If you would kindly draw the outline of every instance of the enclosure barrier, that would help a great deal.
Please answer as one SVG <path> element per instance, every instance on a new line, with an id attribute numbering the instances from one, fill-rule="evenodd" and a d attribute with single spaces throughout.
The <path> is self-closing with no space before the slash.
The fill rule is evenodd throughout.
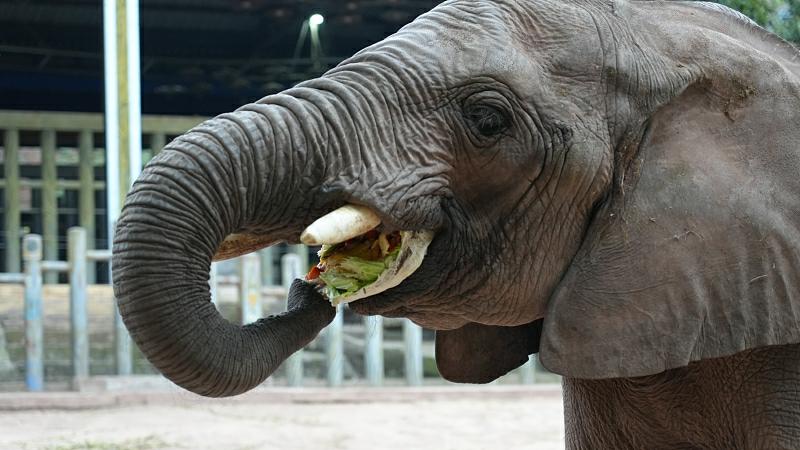
<path id="1" fill-rule="evenodd" d="M 42 236 L 26 235 L 23 240 L 24 273 L 0 274 L 0 283 L 24 284 L 26 357 L 25 372 L 26 387 L 31 391 L 44 390 L 43 327 L 42 286 L 44 273 L 67 273 L 69 281 L 70 317 L 73 379 L 76 383 L 90 376 L 88 311 L 87 304 L 88 285 L 87 266 L 94 262 L 110 262 L 111 250 L 89 250 L 87 232 L 84 228 L 76 227 L 68 230 L 68 262 L 43 260 Z M 257 254 L 246 255 L 240 259 L 239 276 L 218 277 L 216 264 L 212 264 L 209 284 L 213 302 L 219 303 L 218 285 L 223 284 L 238 285 L 242 324 L 251 323 L 262 317 L 262 295 L 285 297 L 293 280 L 303 276 L 303 257 L 295 252 L 282 256 L 281 264 L 282 286 L 261 285 L 262 274 L 261 261 Z M 326 383 L 332 387 L 341 386 L 344 379 L 344 306 L 339 305 L 335 320 L 321 333 L 325 351 Z M 384 380 L 383 341 L 383 318 L 367 316 L 364 346 L 365 377 L 371 386 L 381 386 Z M 403 322 L 405 376 L 408 385 L 417 386 L 423 383 L 422 329 L 407 320 Z M 132 373 L 131 339 L 115 307 L 114 322 L 116 374 L 127 375 Z M 303 386 L 304 359 L 302 350 L 293 355 L 284 363 L 288 385 L 294 387 Z"/>
<path id="2" fill-rule="evenodd" d="M 78 224 L 89 231 L 89 236 L 95 236 L 97 210 L 95 203 L 95 193 L 106 189 L 106 180 L 95 178 L 95 168 L 105 165 L 105 150 L 97 144 L 105 140 L 105 119 L 103 114 L 66 112 L 10 111 L 0 110 L 0 128 L 4 170 L 0 180 L 0 187 L 5 198 L 2 230 L 5 238 L 5 271 L 20 273 L 20 248 L 23 208 L 20 202 L 23 192 L 32 189 L 39 190 L 41 197 L 41 218 L 43 237 L 43 254 L 45 260 L 55 260 L 58 253 L 58 219 L 59 215 L 58 196 L 59 190 L 74 190 L 79 192 L 78 211 Z M 146 115 L 142 117 L 143 162 L 160 152 L 171 138 L 182 134 L 203 121 L 205 117 L 193 116 L 166 116 Z M 41 170 L 41 178 L 35 179 L 23 176 L 22 167 L 33 163 L 37 159 Z M 58 167 L 76 166 L 78 178 L 71 180 L 58 177 Z M 54 273 L 45 273 L 47 283 L 55 282 Z M 40 156 L 31 161 L 32 151 Z M 94 238 L 87 243 L 91 249 L 94 245 Z M 89 270 L 88 275 L 92 282 L 93 271 Z M 67 146 L 63 145 L 65 137 L 70 142 Z"/>

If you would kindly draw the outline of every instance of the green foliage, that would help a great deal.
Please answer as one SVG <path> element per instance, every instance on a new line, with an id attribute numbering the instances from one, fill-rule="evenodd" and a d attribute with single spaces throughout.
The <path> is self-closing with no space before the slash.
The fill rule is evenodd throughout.
<path id="1" fill-rule="evenodd" d="M 773 23 L 773 27 L 775 31 L 786 39 L 800 44 L 800 0 L 788 0 L 782 9 L 778 11 L 778 16 Z"/>
<path id="2" fill-rule="evenodd" d="M 766 26 L 770 22 L 771 18 L 774 13 L 779 2 L 774 0 L 719 0 L 720 3 L 741 12 L 749 17 L 762 26 Z"/>
<path id="3" fill-rule="evenodd" d="M 788 40 L 796 43 L 800 43 L 800 0 L 716 0 L 720 3 L 737 10 L 748 16 L 760 25 Z"/>

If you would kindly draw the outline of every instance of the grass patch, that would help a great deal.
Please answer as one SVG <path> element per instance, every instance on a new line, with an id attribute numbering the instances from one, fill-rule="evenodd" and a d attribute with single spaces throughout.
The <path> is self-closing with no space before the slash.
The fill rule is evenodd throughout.
<path id="1" fill-rule="evenodd" d="M 175 445 L 167 443 L 157 436 L 152 435 L 141 438 L 131 439 L 119 442 L 91 441 L 89 440 L 77 443 L 61 444 L 54 446 L 46 447 L 46 450 L 156 450 L 168 447 L 175 447 Z"/>

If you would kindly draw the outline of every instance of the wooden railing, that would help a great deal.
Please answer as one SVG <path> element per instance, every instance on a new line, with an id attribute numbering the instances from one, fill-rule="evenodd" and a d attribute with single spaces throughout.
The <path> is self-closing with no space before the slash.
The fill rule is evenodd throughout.
<path id="1" fill-rule="evenodd" d="M 69 311 L 71 338 L 70 349 L 73 385 L 77 386 L 90 375 L 88 312 L 88 284 L 85 270 L 90 261 L 107 261 L 112 257 L 109 250 L 88 250 L 86 230 L 76 227 L 69 230 L 69 256 L 67 261 L 43 259 L 42 238 L 38 235 L 26 235 L 23 240 L 24 273 L 0 273 L 0 282 L 24 285 L 23 295 L 19 300 L 24 311 L 25 327 L 25 383 L 29 391 L 40 391 L 45 388 L 44 375 L 45 371 L 44 308 L 42 289 L 43 275 L 47 273 L 67 273 L 69 281 Z M 304 275 L 301 255 L 289 253 L 281 257 L 281 279 L 279 285 L 262 284 L 259 254 L 250 254 L 238 259 L 239 269 L 237 275 L 217 276 L 213 264 L 209 286 L 214 304 L 219 305 L 218 285 L 233 285 L 238 287 L 239 320 L 241 324 L 253 323 L 265 315 L 263 311 L 265 301 L 280 302 L 280 308 L 285 309 L 287 291 L 293 280 Z M 345 363 L 344 347 L 346 338 L 359 340 L 358 347 L 363 349 L 364 373 L 363 377 L 371 386 L 381 386 L 384 382 L 384 320 L 380 317 L 363 317 L 363 332 L 356 336 L 346 336 L 344 329 L 344 305 L 339 305 L 335 320 L 321 333 L 326 384 L 331 387 L 339 387 L 344 383 Z M 423 330 L 409 321 L 403 320 L 403 345 L 405 382 L 412 387 L 423 384 Z M 120 317 L 115 311 L 114 318 L 115 351 L 114 356 L 118 375 L 131 375 L 131 343 Z M 299 387 L 308 384 L 304 379 L 304 350 L 300 350 L 285 362 L 287 386 Z M 533 365 L 525 369 L 532 373 Z"/>
<path id="2" fill-rule="evenodd" d="M 93 282 L 92 264 L 109 260 L 110 251 L 94 250 L 98 227 L 95 221 L 99 211 L 95 203 L 96 192 L 105 190 L 105 175 L 95 177 L 96 168 L 105 166 L 105 152 L 101 145 L 103 141 L 103 118 L 101 114 L 0 111 L 0 130 L 3 134 L 2 159 L 5 172 L 0 184 L 5 194 L 5 218 L 3 239 L 5 244 L 5 273 L 0 275 L 0 282 L 25 284 L 24 295 L 26 348 L 26 382 L 29 390 L 43 389 L 42 283 L 56 281 L 59 273 L 65 273 L 70 286 L 73 378 L 78 379 L 88 376 L 86 316 L 86 286 Z M 232 284 L 238 286 L 241 323 L 249 323 L 262 317 L 262 297 L 284 297 L 289 283 L 308 267 L 308 248 L 297 246 L 282 257 L 282 272 L 279 277 L 264 275 L 272 270 L 262 262 L 272 260 L 272 249 L 240 258 L 238 275 L 217 276 L 212 267 L 211 287 L 212 299 L 218 299 L 216 285 Z M 168 141 L 203 121 L 200 117 L 145 116 L 143 120 L 143 163 L 147 162 L 165 146 Z M 344 377 L 344 345 L 358 338 L 344 334 L 344 307 L 339 307 L 334 321 L 321 335 L 328 386 L 340 386 Z M 383 356 L 386 344 L 383 340 L 384 320 L 379 317 L 363 318 L 364 338 L 355 344 L 363 350 L 365 380 L 376 386 L 383 384 L 384 370 Z M 405 379 L 410 386 L 423 383 L 423 330 L 405 319 L 402 326 Z M 26 233 L 21 227 L 23 189 L 41 191 L 41 236 Z M 64 190 L 78 190 L 78 227 L 58 235 L 58 192 Z M 131 352 L 130 341 L 119 317 L 115 314 L 115 355 L 117 375 L 131 374 Z M 301 350 L 285 363 L 287 385 L 303 386 L 304 355 Z M 520 370 L 522 382 L 533 382 L 534 367 L 532 362 Z M 58 177 L 58 167 L 77 167 L 77 178 Z M 40 177 L 25 177 L 20 169 L 28 166 L 41 166 Z M 58 241 L 69 244 L 63 261 L 59 257 Z M 25 249 L 21 249 L 22 237 L 26 234 Z M 103 242 L 97 248 L 109 248 L 108 242 Z M 25 272 L 21 263 L 25 253 Z"/>
<path id="3" fill-rule="evenodd" d="M 105 190 L 105 175 L 96 179 L 95 168 L 105 166 L 105 150 L 97 144 L 104 142 L 104 119 L 102 114 L 88 113 L 34 112 L 22 111 L 0 111 L 0 131 L 3 135 L 2 146 L 3 176 L 0 182 L 5 198 L 3 236 L 5 251 L 5 271 L 18 273 L 21 268 L 21 237 L 24 232 L 21 225 L 23 192 L 41 191 L 41 207 L 37 214 L 41 216 L 44 258 L 53 260 L 58 258 L 58 242 L 66 242 L 66 236 L 59 233 L 58 222 L 58 193 L 67 190 L 79 191 L 78 225 L 88 230 L 90 249 L 94 246 L 97 227 L 96 216 L 95 192 Z M 203 121 L 204 117 L 144 116 L 142 122 L 144 148 L 142 161 L 146 162 L 161 150 L 172 137 L 179 135 Z M 58 166 L 78 167 L 78 179 L 65 179 L 58 176 Z M 22 176 L 21 166 L 40 166 L 40 176 L 36 178 Z M 44 282 L 55 282 L 55 274 L 47 274 Z M 89 270 L 90 281 L 93 272 Z"/>

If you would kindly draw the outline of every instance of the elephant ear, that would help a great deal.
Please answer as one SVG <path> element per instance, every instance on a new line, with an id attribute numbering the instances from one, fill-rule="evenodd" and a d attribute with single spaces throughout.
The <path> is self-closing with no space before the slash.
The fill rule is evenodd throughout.
<path id="1" fill-rule="evenodd" d="M 682 61 L 672 60 L 669 66 L 698 74 L 646 117 L 643 136 L 629 159 L 619 158 L 612 192 L 594 217 L 582 246 L 548 304 L 539 360 L 552 371 L 576 378 L 612 378 L 650 375 L 706 358 L 725 357 L 754 347 L 800 343 L 800 126 L 800 68 L 784 56 L 798 51 L 775 45 L 772 52 L 761 52 L 729 36 L 704 29 L 702 36 L 716 42 L 686 40 L 696 50 Z M 761 42 L 771 38 L 764 32 L 747 38 Z M 681 43 L 670 42 L 674 53 L 681 53 Z M 699 20 L 686 14 L 685 23 Z"/>
<path id="2" fill-rule="evenodd" d="M 542 320 L 528 324 L 514 327 L 493 326 L 471 323 L 461 328 L 454 330 L 436 332 L 435 354 L 438 369 L 442 377 L 452 382 L 465 383 L 488 383 L 504 375 L 527 362 L 530 354 L 538 352 Z"/>

